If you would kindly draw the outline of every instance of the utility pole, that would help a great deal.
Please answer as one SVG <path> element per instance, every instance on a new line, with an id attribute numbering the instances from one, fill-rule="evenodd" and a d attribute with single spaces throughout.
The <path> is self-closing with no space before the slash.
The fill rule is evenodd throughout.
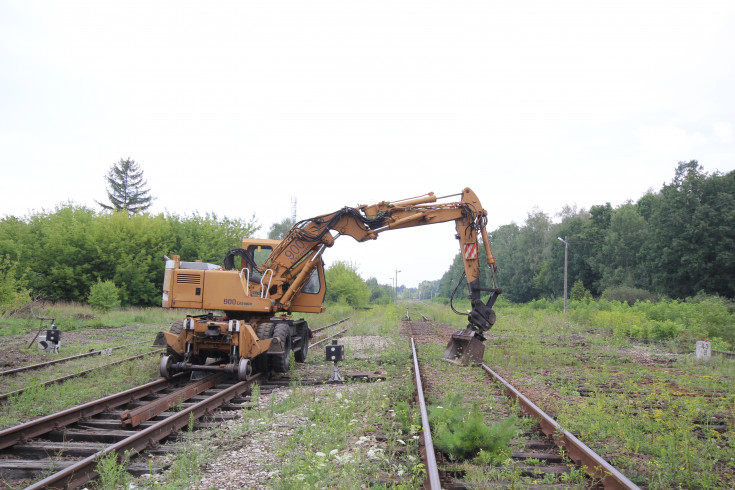
<path id="1" fill-rule="evenodd" d="M 398 284 L 397 277 L 398 273 L 402 271 L 400 270 L 395 270 L 395 292 L 395 298 L 397 303 L 398 298 L 397 291 Z"/>
<path id="2" fill-rule="evenodd" d="M 567 288 L 568 258 L 568 236 L 565 236 L 564 239 L 557 237 L 559 241 L 565 244 L 564 270 L 564 312 L 566 315 L 567 309 Z"/>

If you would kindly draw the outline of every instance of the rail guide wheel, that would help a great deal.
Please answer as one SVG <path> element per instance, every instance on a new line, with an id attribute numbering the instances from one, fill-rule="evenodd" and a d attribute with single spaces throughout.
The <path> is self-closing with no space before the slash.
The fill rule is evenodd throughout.
<path id="1" fill-rule="evenodd" d="M 244 359 L 244 358 L 239 361 L 237 374 L 239 380 L 244 381 L 251 379 L 252 375 L 252 365 L 249 359 Z"/>
<path id="2" fill-rule="evenodd" d="M 171 379 L 173 375 L 172 369 L 173 363 L 173 357 L 169 355 L 164 355 L 161 359 L 159 368 L 161 376 L 167 379 Z"/>

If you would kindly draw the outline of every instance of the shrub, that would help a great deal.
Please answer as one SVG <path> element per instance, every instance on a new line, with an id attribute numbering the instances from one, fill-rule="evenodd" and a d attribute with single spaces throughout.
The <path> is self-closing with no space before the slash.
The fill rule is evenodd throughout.
<path id="1" fill-rule="evenodd" d="M 349 263 L 340 261 L 335 263 L 325 271 L 325 278 L 327 286 L 326 300 L 335 303 L 341 302 L 351 306 L 363 306 L 368 305 L 371 293 L 370 289 L 357 272 L 357 267 Z"/>
<path id="2" fill-rule="evenodd" d="M 119 290 L 112 281 L 98 281 L 97 283 L 92 285 L 90 289 L 88 300 L 89 305 L 98 310 L 103 311 L 108 311 L 113 308 L 120 306 Z"/>
<path id="3" fill-rule="evenodd" d="M 20 281 L 16 279 L 15 275 L 16 269 L 15 264 L 10 264 L 5 260 L 0 260 L 0 315 L 16 309 L 31 302 L 30 290 L 25 289 Z"/>
<path id="4" fill-rule="evenodd" d="M 486 424 L 477 404 L 473 404 L 469 410 L 461 404 L 462 395 L 458 393 L 442 401 L 441 405 L 430 407 L 429 418 L 435 434 L 434 440 L 435 446 L 454 460 L 459 460 L 477 457 L 482 452 L 483 459 L 489 459 L 498 462 L 506 458 L 510 452 L 508 446 L 511 439 L 516 435 L 516 418 L 513 416 L 502 422 L 491 425 Z"/>
<path id="5" fill-rule="evenodd" d="M 615 301 L 624 302 L 631 306 L 638 301 L 654 301 L 658 298 L 654 294 L 646 290 L 632 287 L 621 286 L 619 287 L 613 287 L 605 289 L 602 294 L 601 298 L 608 301 Z"/>
<path id="6" fill-rule="evenodd" d="M 573 301 L 584 301 L 588 303 L 592 300 L 592 296 L 590 291 L 585 288 L 582 280 L 576 280 L 571 290 L 569 299 Z"/>

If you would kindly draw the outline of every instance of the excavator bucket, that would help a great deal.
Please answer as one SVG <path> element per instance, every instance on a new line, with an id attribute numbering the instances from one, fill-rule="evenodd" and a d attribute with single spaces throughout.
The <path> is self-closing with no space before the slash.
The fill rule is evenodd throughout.
<path id="1" fill-rule="evenodd" d="M 482 362 L 485 349 L 484 343 L 476 337 L 476 332 L 469 328 L 453 334 L 445 350 L 442 360 L 465 366 L 472 364 L 481 364 Z"/>

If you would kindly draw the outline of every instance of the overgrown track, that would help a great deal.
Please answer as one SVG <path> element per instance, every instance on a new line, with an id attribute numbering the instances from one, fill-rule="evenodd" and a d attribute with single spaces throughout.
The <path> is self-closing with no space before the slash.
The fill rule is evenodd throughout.
<path id="1" fill-rule="evenodd" d="M 520 405 L 527 414 L 539 422 L 539 426 L 543 433 L 552 438 L 560 446 L 564 447 L 569 457 L 579 466 L 583 467 L 587 473 L 595 479 L 601 481 L 604 488 L 617 489 L 638 489 L 639 487 L 632 482 L 615 468 L 573 435 L 564 429 L 554 420 L 544 412 L 513 386 L 483 363 L 481 368 L 496 381 L 503 385 L 508 396 Z"/>
<path id="2" fill-rule="evenodd" d="M 74 373 L 66 376 L 59 377 L 37 385 L 28 386 L 22 389 L 11 392 L 0 394 L 0 403 L 5 402 L 9 397 L 18 395 L 29 389 L 41 386 L 47 386 L 53 384 L 62 382 L 72 378 L 84 376 L 94 371 L 111 367 L 122 363 L 131 361 L 155 354 L 159 354 L 164 350 L 160 349 L 130 357 L 110 363 Z"/>
<path id="3" fill-rule="evenodd" d="M 532 477 L 535 481 L 552 480 L 557 476 L 568 472 L 570 464 L 586 471 L 592 477 L 584 486 L 620 489 L 637 489 L 637 486 L 571 434 L 563 429 L 550 417 L 542 411 L 515 388 L 483 364 L 482 369 L 496 381 L 502 385 L 505 393 L 538 423 L 534 431 L 528 431 L 513 445 L 525 448 L 514 452 L 511 457 L 520 470 L 521 476 Z M 463 483 L 453 478 L 462 476 L 464 469 L 460 466 L 448 464 L 443 455 L 438 451 L 435 456 L 427 454 L 433 450 L 430 431 L 424 426 L 424 439 L 429 442 L 425 445 L 427 457 L 425 461 L 429 488 L 440 488 L 431 478 L 432 468 L 439 462 L 438 474 L 443 488 L 464 488 Z M 425 323 L 418 325 L 407 320 L 404 324 L 410 330 L 417 386 L 430 387 L 433 381 L 425 376 L 423 382 L 419 380 L 418 373 L 423 370 L 417 359 L 414 336 L 424 337 L 424 342 L 436 342 L 437 338 L 434 332 L 428 334 Z M 423 421 L 426 410 L 423 400 L 423 393 L 420 393 L 419 405 Z M 503 481 L 493 482 L 502 487 Z M 571 458 L 571 463 L 566 459 L 565 454 Z M 513 485 L 510 480 L 504 484 Z M 564 448 L 564 454 L 560 451 L 560 447 Z M 474 369 L 457 367 L 456 369 Z M 556 488 L 554 485 L 545 488 Z"/>
<path id="4" fill-rule="evenodd" d="M 109 348 L 68 357 L 31 365 L 16 368 L 4 371 L 0 371 L 0 376 L 5 376 L 31 370 L 39 369 L 56 364 L 78 359 L 97 355 L 101 355 L 106 352 L 109 352 L 127 347 L 144 343 L 152 343 L 151 339 L 137 342 L 120 346 Z"/>
<path id="5" fill-rule="evenodd" d="M 217 409 L 240 410 L 244 395 L 250 392 L 252 384 L 260 382 L 260 375 L 255 375 L 252 380 L 237 382 L 222 375 L 212 375 L 195 382 L 185 382 L 184 376 L 176 376 L 171 380 L 162 379 L 45 417 L 0 431 L 0 473 L 3 483 L 12 487 L 25 486 L 29 481 L 50 474 L 27 488 L 75 488 L 96 477 L 95 469 L 99 459 L 112 452 L 122 455 L 127 451 L 138 454 L 193 422 L 210 415 Z M 264 384 L 260 393 L 266 393 L 275 386 Z M 151 471 L 147 466 L 137 470 L 141 473 Z M 135 473 L 137 468 L 133 464 L 128 468 Z"/>

